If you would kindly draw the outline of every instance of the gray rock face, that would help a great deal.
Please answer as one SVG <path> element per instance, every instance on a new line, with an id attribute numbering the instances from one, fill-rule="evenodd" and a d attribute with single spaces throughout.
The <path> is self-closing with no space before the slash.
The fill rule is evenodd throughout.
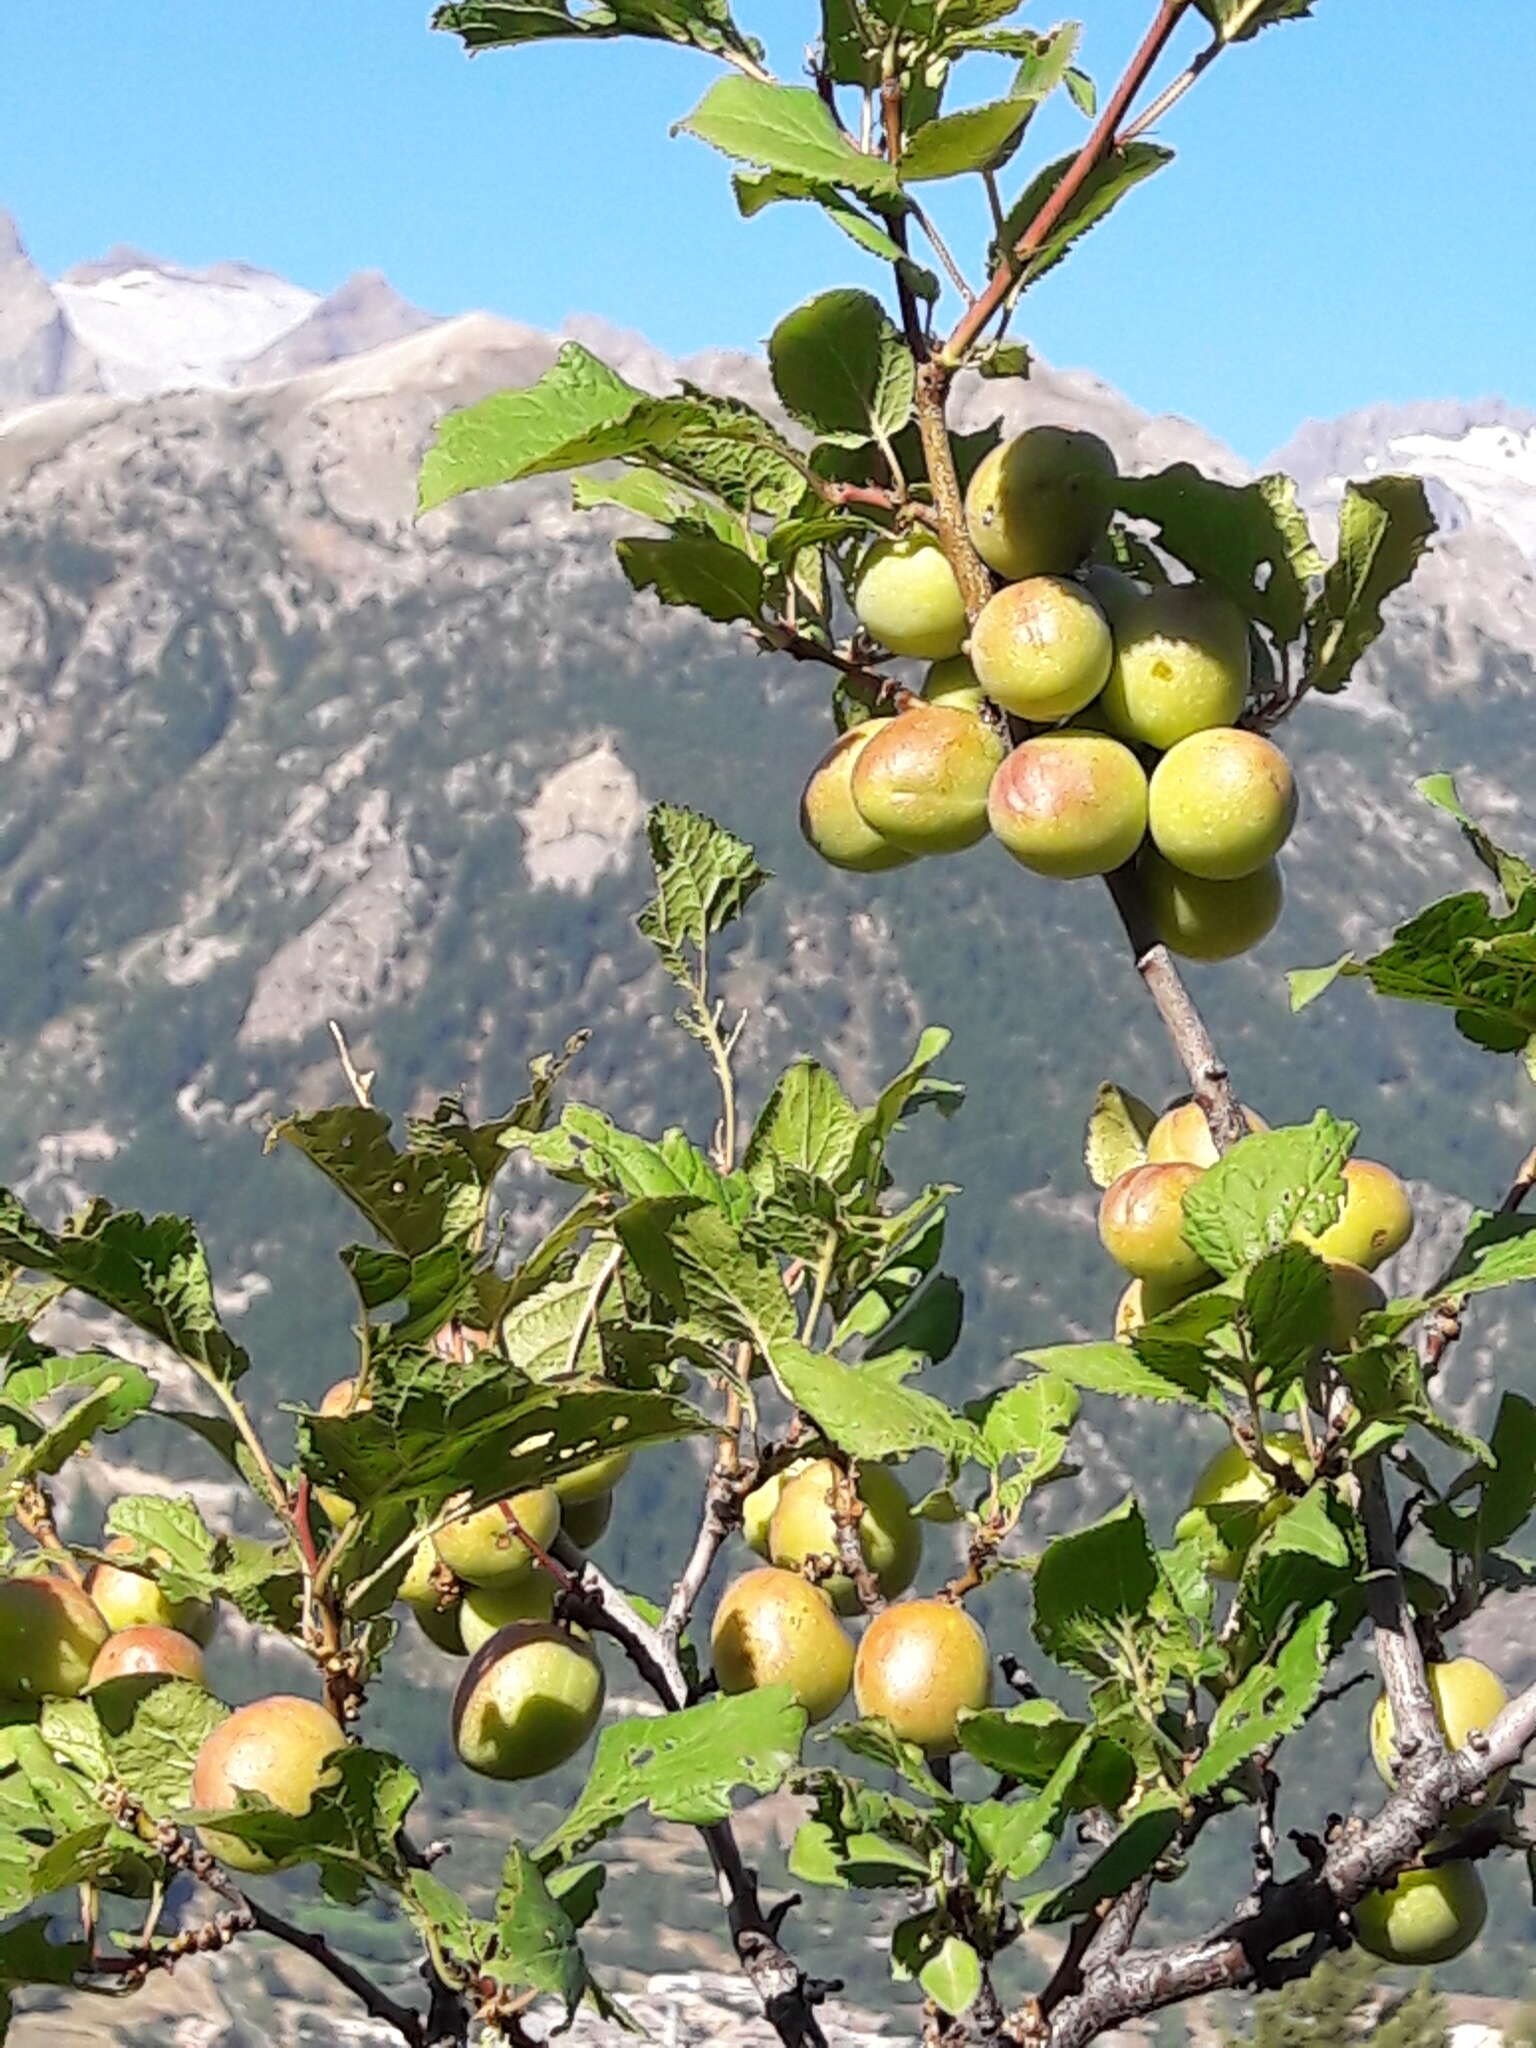
<path id="1" fill-rule="evenodd" d="M 322 301 L 305 318 L 243 364 L 238 381 L 248 384 L 276 382 L 406 337 L 434 324 L 434 318 L 405 300 L 379 271 L 358 272 Z"/>
<path id="2" fill-rule="evenodd" d="M 0 410 L 64 393 L 92 391 L 101 388 L 100 367 L 79 339 L 42 273 L 31 262 L 12 217 L 0 212 Z"/>

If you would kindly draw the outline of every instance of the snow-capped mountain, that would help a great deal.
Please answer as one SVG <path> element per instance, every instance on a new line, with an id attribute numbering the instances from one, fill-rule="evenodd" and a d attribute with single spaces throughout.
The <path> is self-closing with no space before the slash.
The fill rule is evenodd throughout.
<path id="1" fill-rule="evenodd" d="M 99 261 L 76 266 L 51 284 L 33 263 L 10 216 L 0 213 L 0 409 L 65 395 L 151 396 L 174 391 L 229 388 L 287 377 L 403 337 L 432 324 L 432 316 L 409 304 L 376 272 L 359 272 L 326 298 L 261 268 L 227 261 L 199 271 L 164 261 L 131 247 L 116 248 Z"/>
<path id="2" fill-rule="evenodd" d="M 1490 398 L 1471 402 L 1439 401 L 1365 408 L 1330 421 L 1309 421 L 1264 466 L 1296 476 L 1304 501 L 1317 511 L 1334 509 L 1347 479 L 1401 471 L 1425 478 L 1442 531 L 1456 531 L 1475 523 L 1500 529 L 1526 557 L 1536 558 L 1536 414 Z"/>

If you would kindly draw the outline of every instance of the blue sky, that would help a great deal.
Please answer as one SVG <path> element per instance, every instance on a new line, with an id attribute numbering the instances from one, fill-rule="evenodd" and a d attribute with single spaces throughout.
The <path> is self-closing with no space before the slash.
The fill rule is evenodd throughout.
<path id="1" fill-rule="evenodd" d="M 723 162 L 697 142 L 667 135 L 715 75 L 709 60 L 659 46 L 595 43 L 465 59 L 452 39 L 425 33 L 426 0 L 82 0 L 63 9 L 9 4 L 0 20 L 0 203 L 14 211 L 36 259 L 51 273 L 126 241 L 190 265 L 238 257 L 326 291 L 354 268 L 382 268 L 406 295 L 441 313 L 481 306 L 545 327 L 581 310 L 641 330 L 670 351 L 760 343 L 779 313 L 814 288 L 873 277 L 849 243 L 804 208 L 776 207 L 749 224 L 737 219 Z M 1534 215 L 1536 211 L 1536 48 L 1530 0 L 1318 0 L 1315 20 L 1279 28 L 1223 57 L 1162 131 L 1181 154 L 1025 303 L 1019 329 L 1050 361 L 1092 368 L 1148 408 L 1189 414 L 1256 460 L 1305 419 L 1380 400 L 1493 394 L 1536 406 Z M 1109 80 L 1152 12 L 1150 0 L 1083 0 L 1086 63 Z M 738 0 L 786 76 L 812 31 L 809 0 Z M 1076 119 L 1067 110 L 1040 126 L 1038 146 L 1065 147 Z M 978 224 L 963 203 L 948 210 L 962 236 Z"/>

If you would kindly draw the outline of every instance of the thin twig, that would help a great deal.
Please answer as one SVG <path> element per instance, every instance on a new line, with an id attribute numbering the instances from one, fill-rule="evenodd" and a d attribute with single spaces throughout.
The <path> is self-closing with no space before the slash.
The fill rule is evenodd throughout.
<path id="1" fill-rule="evenodd" d="M 373 1108 L 372 1090 L 378 1071 L 359 1072 L 341 1025 L 335 1019 L 329 1020 L 328 1027 L 336 1046 L 339 1060 L 348 1083 L 359 1107 Z"/>
<path id="2" fill-rule="evenodd" d="M 1155 19 L 1075 159 L 1010 251 L 1005 251 L 986 289 L 968 309 L 938 353 L 938 360 L 950 374 L 962 364 L 968 352 L 1007 299 L 1023 266 L 1043 246 L 1099 163 L 1113 150 L 1121 123 L 1163 51 L 1188 4 L 1188 0 L 1161 0 Z"/>

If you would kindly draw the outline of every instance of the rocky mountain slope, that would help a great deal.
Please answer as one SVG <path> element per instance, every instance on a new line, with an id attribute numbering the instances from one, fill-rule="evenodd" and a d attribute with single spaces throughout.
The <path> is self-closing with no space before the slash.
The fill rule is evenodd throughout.
<path id="1" fill-rule="evenodd" d="M 1096 1246 L 1078 1145 L 1085 1106 L 1106 1073 L 1155 1098 L 1177 1082 L 1157 1020 L 1133 982 L 1102 892 L 1034 883 L 994 848 L 869 880 L 828 874 L 801 847 L 794 818 L 800 779 L 830 734 L 823 682 L 745 651 L 731 632 L 634 598 L 611 559 L 612 516 L 576 514 L 554 478 L 412 519 L 415 462 L 443 410 L 540 374 L 556 339 L 485 315 L 431 323 L 373 280 L 323 301 L 242 269 L 189 278 L 124 254 L 52 288 L 0 238 L 0 860 L 0 1177 L 52 1212 L 94 1193 L 199 1215 L 274 1409 L 347 1371 L 349 1302 L 331 1252 L 349 1226 L 295 1157 L 261 1157 L 266 1118 L 340 1092 L 326 1023 L 340 1020 L 395 1110 L 461 1084 L 487 1109 L 518 1093 L 527 1056 L 592 1027 L 574 1087 L 642 1128 L 710 1114 L 708 1076 L 656 1023 L 672 1006 L 630 921 L 647 889 L 642 817 L 657 798 L 694 803 L 753 841 L 774 873 L 720 987 L 749 1017 L 742 1044 L 749 1104 L 786 1057 L 816 1047 L 861 1091 L 902 1061 L 921 1021 L 948 1022 L 973 1107 L 907 1145 L 905 1172 L 959 1182 L 948 1262 L 967 1282 L 969 1333 L 935 1380 L 949 1394 L 982 1383 L 1020 1345 L 1104 1328 L 1116 1286 Z M 1492 1199 L 1536 1133 L 1529 1093 L 1513 1071 L 1455 1037 L 1445 1017 L 1376 1003 L 1348 986 L 1293 1021 L 1281 973 L 1371 941 L 1434 894 L 1477 880 L 1456 836 L 1411 797 L 1414 774 L 1465 768 L 1464 795 L 1516 838 L 1536 766 L 1536 477 L 1484 463 L 1485 435 L 1531 431 L 1475 413 L 1308 430 L 1294 450 L 1308 490 L 1325 507 L 1336 476 L 1415 457 L 1462 508 L 1348 698 L 1308 707 L 1289 735 L 1306 795 L 1279 932 L 1249 960 L 1196 978 L 1244 1094 L 1275 1120 L 1328 1105 L 1363 1122 L 1366 1147 L 1424 1185 L 1426 1224 L 1404 1275 L 1431 1268 L 1464 1199 Z M 1187 421 L 1147 418 L 1090 375 L 1041 367 L 1027 384 L 967 390 L 963 421 L 1060 419 L 1104 432 L 1132 470 L 1189 457 L 1236 477 L 1243 465 Z M 1135 1472 L 1168 1507 L 1207 1443 L 1180 1418 L 1155 1417 L 1156 1457 L 1108 1410 L 1088 1417 L 1087 1501 L 1105 1507 Z M 635 1474 L 612 1558 L 636 1582 L 661 1573 L 692 1453 L 678 1449 Z M 763 366 L 725 353 L 674 366 L 638 338 L 580 324 L 581 338 L 637 383 L 661 390 L 678 374 L 762 401 Z M 438 1773 L 446 1813 L 480 1795 L 445 1762 L 440 1672 L 424 1681 L 380 1732 Z M 1498 1376 L 1536 1384 L 1527 1355 L 1495 1349 L 1504 1327 L 1483 1311 L 1454 1355 L 1454 1398 L 1470 1416 L 1485 1410 Z M 147 1432 L 134 1444 L 140 1470 L 189 1477 L 188 1450 Z M 1513 1667 L 1529 1634 L 1513 1610 L 1486 1618 L 1486 1644 Z M 1479 1970 L 1513 1954 L 1512 1906 Z M 1044 1514 L 1082 1513 L 1085 1490 L 1060 1488 Z M 1347 1801 L 1354 1755 L 1319 1764 Z"/>

